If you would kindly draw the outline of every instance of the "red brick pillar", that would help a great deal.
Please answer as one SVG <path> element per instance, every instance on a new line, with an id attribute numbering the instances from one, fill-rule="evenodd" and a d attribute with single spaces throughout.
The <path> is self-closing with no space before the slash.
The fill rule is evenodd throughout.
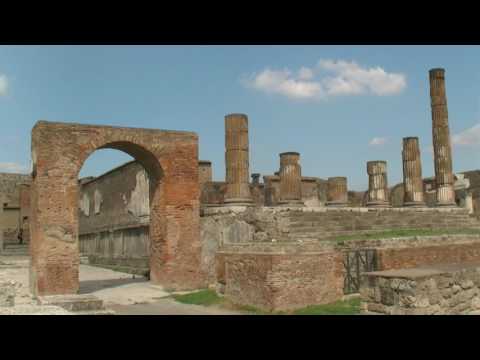
<path id="1" fill-rule="evenodd" d="M 249 186 L 249 152 L 248 129 L 248 117 L 243 114 L 230 114 L 225 116 L 225 141 L 226 151 L 225 153 L 227 189 L 224 202 L 227 205 L 253 205 L 252 199 Z"/>
<path id="2" fill-rule="evenodd" d="M 279 173 L 280 177 L 280 200 L 278 204 L 290 206 L 303 206 L 301 187 L 301 168 L 299 162 L 300 154 L 297 152 L 286 152 L 280 154 L 280 169 Z"/>
<path id="3" fill-rule="evenodd" d="M 339 207 L 340 206 L 347 206 L 348 202 L 347 179 L 346 177 L 330 177 L 327 181 L 327 200 L 326 205 L 329 206 Z"/>
<path id="4" fill-rule="evenodd" d="M 369 184 L 367 206 L 370 207 L 389 207 L 388 185 L 387 178 L 387 165 L 386 161 L 371 161 L 367 163 L 367 172 L 369 176 Z"/>
<path id="5" fill-rule="evenodd" d="M 452 166 L 451 141 L 449 131 L 447 103 L 445 85 L 445 69 L 433 69 L 429 71 L 432 117 L 432 127 L 435 171 L 436 193 L 436 198 L 437 206 L 456 206 L 454 188 L 454 180 Z"/>
<path id="6" fill-rule="evenodd" d="M 418 137 L 407 137 L 403 139 L 403 148 L 402 152 L 403 168 L 404 196 L 404 206 L 425 206 L 423 189 L 423 185 L 421 163 L 419 144 L 419 140 Z"/>

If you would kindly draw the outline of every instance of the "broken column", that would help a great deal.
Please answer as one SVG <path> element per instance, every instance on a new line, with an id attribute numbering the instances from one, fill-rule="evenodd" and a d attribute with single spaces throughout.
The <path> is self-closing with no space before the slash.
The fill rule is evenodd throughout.
<path id="1" fill-rule="evenodd" d="M 454 188 L 454 181 L 452 165 L 451 144 L 449 131 L 447 103 L 445 85 L 445 70 L 438 68 L 429 71 L 431 104 L 432 112 L 432 124 L 433 142 L 435 171 L 436 193 L 436 202 L 437 206 L 456 206 Z"/>
<path id="2" fill-rule="evenodd" d="M 369 183 L 367 205 L 369 207 L 389 207 L 387 173 L 386 169 L 387 165 L 386 161 L 368 161 L 367 164 L 367 172 L 369 176 Z"/>
<path id="3" fill-rule="evenodd" d="M 347 177 L 330 177 L 327 181 L 327 200 L 326 205 L 329 206 L 339 207 L 343 206 L 347 206 L 348 202 L 347 181 Z"/>
<path id="4" fill-rule="evenodd" d="M 425 206 L 423 190 L 423 185 L 420 153 L 418 137 L 407 137 L 403 139 L 403 148 L 402 152 L 403 168 L 404 196 L 404 206 Z"/>
<path id="5" fill-rule="evenodd" d="M 280 169 L 279 173 L 280 179 L 280 197 L 279 204 L 289 206 L 303 206 L 301 187 L 301 168 L 299 162 L 300 154 L 297 152 L 285 152 L 280 154 Z"/>
<path id="6" fill-rule="evenodd" d="M 243 114 L 230 114 L 225 116 L 225 144 L 226 150 L 225 154 L 226 170 L 226 178 L 227 188 L 224 203 L 228 205 L 253 205 L 249 185 L 249 153 L 248 130 L 248 117 Z"/>

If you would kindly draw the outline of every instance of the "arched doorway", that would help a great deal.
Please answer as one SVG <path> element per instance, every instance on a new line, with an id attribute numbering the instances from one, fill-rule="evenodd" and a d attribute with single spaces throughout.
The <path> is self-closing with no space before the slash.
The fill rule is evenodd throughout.
<path id="1" fill-rule="evenodd" d="M 31 196 L 31 238 L 30 247 L 31 261 L 30 282 L 32 293 L 36 295 L 71 294 L 77 293 L 79 286 L 78 272 L 79 264 L 78 225 L 78 174 L 87 157 L 97 149 L 115 149 L 127 153 L 139 162 L 149 174 L 150 195 L 150 277 L 152 282 L 174 289 L 192 289 L 204 286 L 205 276 L 200 270 L 201 252 L 199 221 L 198 149 L 198 137 L 195 133 L 187 132 L 74 124 L 39 121 L 32 130 L 32 160 L 33 164 Z"/>

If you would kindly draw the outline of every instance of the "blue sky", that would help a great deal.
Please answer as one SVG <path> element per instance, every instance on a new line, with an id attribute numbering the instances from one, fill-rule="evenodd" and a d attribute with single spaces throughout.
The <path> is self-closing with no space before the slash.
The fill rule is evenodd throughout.
<path id="1" fill-rule="evenodd" d="M 366 162 L 370 160 L 387 160 L 390 185 L 401 182 L 401 141 L 404 136 L 419 136 L 422 153 L 423 176 L 433 176 L 433 162 L 431 150 L 431 119 L 428 80 L 428 69 L 436 67 L 445 67 L 451 135 L 454 140 L 453 154 L 454 172 L 480 168 L 480 47 L 475 46 L 132 46 L 0 46 L 0 144 L 0 171 L 28 172 L 30 161 L 30 130 L 37 120 L 43 120 L 195 131 L 200 136 L 200 159 L 212 161 L 215 180 L 224 180 L 224 114 L 241 112 L 249 115 L 250 147 L 250 171 L 270 175 L 279 168 L 279 152 L 290 151 L 301 152 L 302 175 L 326 178 L 330 176 L 347 176 L 350 189 L 361 190 L 367 188 Z M 130 159 L 127 155 L 111 150 L 94 152 L 82 169 L 81 176 L 96 175 Z"/>

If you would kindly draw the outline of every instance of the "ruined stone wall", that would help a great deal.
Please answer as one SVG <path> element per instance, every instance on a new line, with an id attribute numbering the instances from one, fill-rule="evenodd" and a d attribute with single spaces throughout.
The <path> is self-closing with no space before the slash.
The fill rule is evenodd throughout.
<path id="1" fill-rule="evenodd" d="M 302 177 L 301 188 L 302 196 L 302 200 L 306 206 L 324 206 L 326 201 L 326 191 L 327 181 L 322 179 L 313 177 Z M 280 200 L 279 196 L 280 192 L 280 177 L 276 175 L 264 176 L 264 206 L 274 206 L 278 205 Z"/>
<path id="2" fill-rule="evenodd" d="M 20 192 L 21 184 L 28 184 L 32 181 L 30 175 L 22 174 L 0 173 L 0 199 L 3 199 L 0 205 L 4 209 L 3 213 L 0 213 L 0 230 L 3 235 L 5 243 L 14 243 L 18 241 L 17 239 L 18 231 L 20 225 L 19 220 L 21 215 L 20 212 Z"/>
<path id="3" fill-rule="evenodd" d="M 342 298 L 346 271 L 343 265 L 347 251 L 366 249 L 376 249 L 380 265 L 379 270 L 388 270 L 418 266 L 434 265 L 447 262 L 460 264 L 480 262 L 480 235 L 451 235 L 443 236 L 410 237 L 373 240 L 351 240 L 343 242 L 328 243 L 324 242 L 296 243 L 263 242 L 224 244 L 217 253 L 215 268 L 216 272 L 217 288 L 235 303 L 254 306 L 267 310 L 284 310 L 298 308 L 310 305 L 334 302 Z"/>
<path id="4" fill-rule="evenodd" d="M 441 266 L 429 268 L 419 268 L 408 270 L 402 270 L 378 272 L 371 273 L 364 276 L 361 289 L 362 303 L 362 310 L 375 313 L 394 315 L 444 315 L 451 314 L 455 315 L 477 313 L 480 309 L 480 263 L 470 266 Z"/>
<path id="5" fill-rule="evenodd" d="M 137 161 L 131 161 L 89 181 L 82 183 L 79 198 L 79 237 L 81 254 L 88 255 L 91 263 L 110 265 L 119 265 L 131 262 L 136 265 L 141 264 L 141 268 L 148 267 L 149 247 L 149 180 L 147 172 Z"/>
<path id="6" fill-rule="evenodd" d="M 143 167 L 137 162 L 129 162 L 102 175 L 89 182 L 82 184 L 79 196 L 79 225 L 80 235 L 106 230 L 110 230 L 135 225 L 144 224 L 148 224 L 150 211 L 149 202 L 149 178 L 147 173 Z"/>
<path id="7" fill-rule="evenodd" d="M 458 173 L 458 175 L 463 175 L 464 179 L 468 180 L 469 185 L 467 189 L 456 189 L 455 194 L 457 205 L 461 206 L 465 203 L 463 201 L 468 193 L 472 198 L 473 215 L 480 217 L 480 169 Z M 436 189 L 435 178 L 423 178 L 424 197 L 427 207 L 436 207 Z M 404 192 L 403 183 L 398 183 L 390 189 L 390 201 L 392 206 L 397 207 L 402 207 L 404 204 Z"/>
<path id="8" fill-rule="evenodd" d="M 7 203 L 7 207 L 19 207 L 19 201 L 20 193 L 19 188 L 20 184 L 25 183 L 30 183 L 31 179 L 30 175 L 22 174 L 0 173 L 0 191 L 4 196 L 4 203 Z"/>
<path id="9" fill-rule="evenodd" d="M 296 253 L 287 254 L 283 253 L 222 253 L 225 265 L 225 297 L 237 304 L 254 306 L 267 311 L 277 310 L 287 310 L 304 307 L 309 305 L 329 303 L 337 300 L 343 296 L 343 270 L 341 253 L 329 251 L 324 252 Z"/>

